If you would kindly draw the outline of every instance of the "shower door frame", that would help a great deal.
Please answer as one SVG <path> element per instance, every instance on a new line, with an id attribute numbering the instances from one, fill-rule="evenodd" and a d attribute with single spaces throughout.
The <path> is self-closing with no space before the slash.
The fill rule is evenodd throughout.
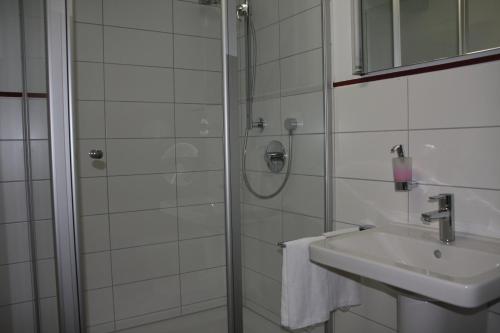
<path id="1" fill-rule="evenodd" d="M 56 258 L 56 268 L 60 332 L 69 333 L 78 333 L 85 332 L 83 289 L 81 283 L 81 271 L 79 237 L 78 191 L 76 173 L 75 138 L 73 56 L 73 16 L 74 0 L 46 0 L 48 91 L 50 122 L 50 139 Z M 243 312 L 241 233 L 239 131 L 240 123 L 238 78 L 237 25 L 236 9 L 240 0 L 221 0 L 222 59 L 223 70 L 224 174 L 224 196 L 227 298 L 227 321 L 228 333 L 243 333 Z M 330 23 L 330 0 L 322 0 L 322 47 L 324 123 L 324 216 L 324 230 L 329 231 L 333 229 L 334 193 L 332 179 L 333 169 L 331 93 L 332 89 Z M 331 332 L 333 325 L 331 319 L 325 327 L 325 332 Z"/>

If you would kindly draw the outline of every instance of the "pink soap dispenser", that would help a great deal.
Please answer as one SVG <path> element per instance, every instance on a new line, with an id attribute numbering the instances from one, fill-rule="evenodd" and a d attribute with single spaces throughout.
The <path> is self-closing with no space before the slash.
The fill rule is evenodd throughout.
<path id="1" fill-rule="evenodd" d="M 396 153 L 398 156 L 392 159 L 393 175 L 395 186 L 395 191 L 410 191 L 412 187 L 413 183 L 412 178 L 412 159 L 409 157 L 405 157 L 403 147 L 401 144 L 399 144 L 391 148 L 391 153 Z"/>

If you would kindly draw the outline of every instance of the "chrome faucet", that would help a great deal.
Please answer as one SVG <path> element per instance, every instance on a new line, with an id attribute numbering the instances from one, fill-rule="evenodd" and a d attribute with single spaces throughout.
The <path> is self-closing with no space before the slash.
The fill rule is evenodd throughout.
<path id="1" fill-rule="evenodd" d="M 448 244 L 455 240 L 454 211 L 454 194 L 445 193 L 434 196 L 429 197 L 429 201 L 438 201 L 439 205 L 439 210 L 425 213 L 421 215 L 422 219 L 425 224 L 429 224 L 434 221 L 439 221 L 440 239 L 441 242 Z"/>

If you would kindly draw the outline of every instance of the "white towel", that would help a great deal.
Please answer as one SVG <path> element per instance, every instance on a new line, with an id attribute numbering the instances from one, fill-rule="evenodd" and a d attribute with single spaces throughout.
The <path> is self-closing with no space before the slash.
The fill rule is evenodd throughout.
<path id="1" fill-rule="evenodd" d="M 282 284 L 281 313 L 281 321 L 282 325 L 291 329 L 298 329 L 325 322 L 329 319 L 330 312 L 342 307 L 360 305 L 360 288 L 358 283 L 350 279 L 341 276 L 310 261 L 309 256 L 309 246 L 312 242 L 343 233 L 357 231 L 357 228 L 350 228 L 335 232 L 331 232 L 322 236 L 307 238 L 286 242 L 283 251 Z"/>

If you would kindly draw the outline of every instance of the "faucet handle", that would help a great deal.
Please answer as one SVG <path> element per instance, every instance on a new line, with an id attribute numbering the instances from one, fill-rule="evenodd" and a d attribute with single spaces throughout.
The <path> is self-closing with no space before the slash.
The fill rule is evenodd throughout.
<path id="1" fill-rule="evenodd" d="M 437 194 L 439 195 L 431 196 L 429 197 L 429 201 L 434 202 L 434 201 L 443 200 L 447 198 L 448 194 Z"/>
<path id="2" fill-rule="evenodd" d="M 433 196 L 429 196 L 429 201 L 432 202 L 438 201 L 439 203 L 439 209 L 441 210 L 445 210 L 450 209 L 453 207 L 454 203 L 454 195 L 450 193 L 442 193 L 444 194 L 440 194 Z"/>

